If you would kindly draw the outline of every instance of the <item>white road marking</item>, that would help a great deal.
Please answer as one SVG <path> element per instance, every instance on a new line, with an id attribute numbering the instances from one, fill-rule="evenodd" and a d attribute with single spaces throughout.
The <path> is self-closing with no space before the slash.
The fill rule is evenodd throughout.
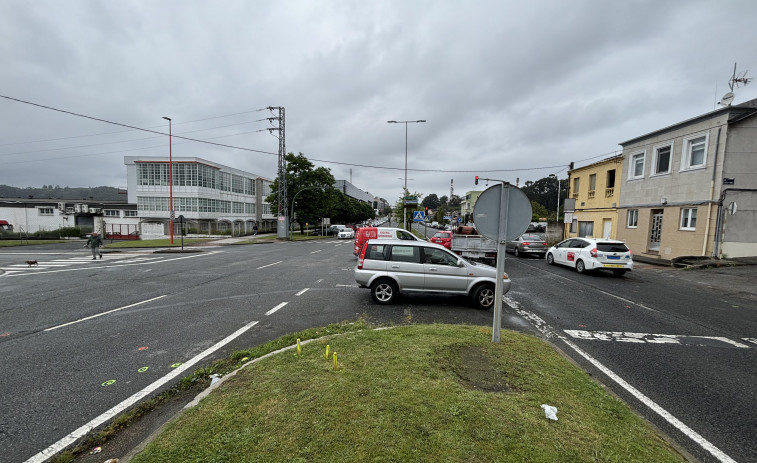
<path id="1" fill-rule="evenodd" d="M 749 342 L 755 344 L 757 344 L 757 338 L 742 338 L 743 341 Z"/>
<path id="2" fill-rule="evenodd" d="M 311 254 L 317 253 L 323 251 L 321 250 L 315 250 L 317 251 L 312 251 Z"/>
<path id="3" fill-rule="evenodd" d="M 288 302 L 283 302 L 266 312 L 265 315 L 268 316 L 274 313 L 288 304 Z"/>
<path id="4" fill-rule="evenodd" d="M 276 262 L 259 267 L 256 269 L 261 269 L 275 265 L 279 264 L 283 261 L 280 261 Z"/>
<path id="5" fill-rule="evenodd" d="M 357 285 L 350 285 L 339 284 L 335 285 L 335 287 L 360 287 Z"/>
<path id="6" fill-rule="evenodd" d="M 178 367 L 167 375 L 159 379 L 94 419 L 75 430 L 49 447 L 26 461 L 26 463 L 42 463 L 83 437 L 89 432 L 111 419 L 130 407 L 143 398 L 186 371 L 208 355 L 216 351 L 260 322 L 254 320 Z"/>
<path id="7" fill-rule="evenodd" d="M 695 442 L 721 462 L 726 463 L 737 463 L 733 459 L 675 417 L 612 371 L 569 340 L 555 331 L 542 319 L 535 314 L 522 309 L 518 303 L 504 295 L 504 300 L 523 317 L 532 322 L 537 329 L 548 338 L 557 337 L 577 353 L 588 361 L 621 387 L 685 435 Z M 509 301 L 516 302 L 512 306 Z"/>
<path id="8" fill-rule="evenodd" d="M 696 343 L 697 339 L 716 341 L 740 348 L 750 348 L 750 346 L 738 342 L 724 337 L 699 336 L 677 335 L 643 333 L 621 332 L 597 331 L 573 330 L 564 330 L 564 332 L 574 338 L 585 340 L 615 341 L 620 342 L 662 344 L 693 345 L 711 345 L 711 343 L 706 344 Z"/>
<path id="9" fill-rule="evenodd" d="M 295 296 L 300 296 L 309 290 L 309 288 L 306 288 L 302 290 L 295 294 Z"/>
<path id="10" fill-rule="evenodd" d="M 51 331 L 67 326 L 75 324 L 102 316 L 132 307 L 153 301 L 160 299 L 167 296 L 167 295 L 157 297 L 139 302 L 101 313 L 63 324 L 43 330 L 44 331 Z"/>
<path id="11" fill-rule="evenodd" d="M 316 281 L 317 284 L 322 282 L 324 279 L 320 279 Z"/>
<path id="12" fill-rule="evenodd" d="M 7 278 L 21 276 L 25 276 L 65 272 L 78 271 L 96 269 L 141 265 L 149 265 L 173 261 L 177 260 L 181 260 L 207 256 L 219 253 L 219 251 L 202 254 L 196 254 L 189 256 L 170 258 L 161 258 L 163 259 L 148 262 L 126 263 L 107 263 L 102 260 L 99 260 L 99 264 L 105 263 L 105 265 L 91 265 L 95 262 L 85 265 L 81 265 L 87 262 L 91 262 L 92 259 L 85 259 L 75 263 L 80 267 L 52 270 L 46 270 L 30 273 L 17 272 L 16 270 L 12 270 L 1 276 Z"/>

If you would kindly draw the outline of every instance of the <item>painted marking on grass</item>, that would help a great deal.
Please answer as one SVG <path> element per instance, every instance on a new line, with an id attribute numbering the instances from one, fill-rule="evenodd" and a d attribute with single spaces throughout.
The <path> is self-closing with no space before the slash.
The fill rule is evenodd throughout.
<path id="1" fill-rule="evenodd" d="M 309 290 L 309 288 L 304 288 L 304 289 L 295 294 L 295 296 L 300 296 Z"/>
<path id="2" fill-rule="evenodd" d="M 268 316 L 274 313 L 288 304 L 288 302 L 283 302 L 266 312 L 265 315 Z"/>
<path id="3" fill-rule="evenodd" d="M 42 330 L 45 331 L 51 331 L 67 326 L 75 324 L 102 316 L 122 310 L 139 305 L 143 304 L 160 299 L 167 296 L 165 295 L 150 299 L 107 311 L 102 313 L 83 318 L 75 321 L 70 322 Z"/>
<path id="4" fill-rule="evenodd" d="M 724 337 L 701 336 L 675 335 L 644 333 L 622 332 L 596 331 L 574 330 L 564 330 L 565 333 L 576 339 L 587 340 L 613 341 L 617 342 L 651 344 L 668 344 L 719 347 L 718 344 L 726 344 L 730 347 L 747 348 L 752 347 Z"/>
<path id="5" fill-rule="evenodd" d="M 279 264 L 283 261 L 280 261 L 276 262 L 259 267 L 256 269 L 261 269 L 275 265 Z"/>
<path id="6" fill-rule="evenodd" d="M 529 321 L 535 321 L 534 326 L 547 337 L 557 337 L 578 354 L 601 371 L 608 377 L 658 415 L 715 457 L 719 461 L 723 463 L 737 463 L 732 458 L 682 422 L 659 405 L 594 358 L 569 340 L 555 331 L 542 319 L 535 314 L 520 308 L 520 304 L 506 296 L 502 297 L 508 305 Z M 512 306 L 509 301 L 515 302 Z"/>
<path id="7" fill-rule="evenodd" d="M 260 322 L 253 321 L 228 336 L 175 369 L 165 376 L 159 379 L 104 413 L 78 428 L 60 440 L 26 461 L 26 463 L 42 463 L 83 437 L 89 432 L 116 416 L 133 405 L 137 402 L 184 372 L 200 361 L 205 357 L 219 349 L 241 335 Z"/>

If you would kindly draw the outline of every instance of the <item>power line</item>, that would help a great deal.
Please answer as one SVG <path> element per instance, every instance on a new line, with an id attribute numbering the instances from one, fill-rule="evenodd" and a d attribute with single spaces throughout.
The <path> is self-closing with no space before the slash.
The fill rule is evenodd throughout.
<path id="1" fill-rule="evenodd" d="M 17 102 L 97 121 L 164 136 L 168 134 L 148 129 L 133 126 L 77 113 L 2 95 L 0 97 Z M 407 169 L 408 171 L 417 172 L 450 173 L 456 173 L 515 172 L 553 169 L 566 166 L 563 164 L 558 165 L 509 169 L 487 169 L 465 170 L 421 169 Z M 172 137 L 194 142 L 264 154 L 279 155 L 278 153 L 218 143 L 176 135 Z M 395 171 L 404 171 L 404 168 L 399 168 L 333 161 L 311 158 L 307 158 L 314 162 L 346 166 Z M 583 159 L 575 162 L 582 162 L 606 156 L 618 152 L 614 151 Z M 75 157 L 92 156 L 100 154 L 112 154 L 131 150 L 126 150 L 106 153 L 99 153 L 87 155 L 73 155 L 65 158 Z M 37 162 L 35 161 L 19 161 L 0 164 L 9 164 L 25 162 Z M 262 108 L 251 112 L 266 110 L 271 108 Z M 134 150 L 149 149 L 147 148 L 139 148 Z M 55 160 L 64 158 L 51 158 Z M 239 135 L 243 133 L 226 136 Z"/>
<path id="2" fill-rule="evenodd" d="M 168 134 L 149 129 L 142 128 L 125 124 L 85 115 L 44 105 L 23 100 L 3 95 L 0 95 L 0 97 L 10 100 L 34 106 L 59 112 L 105 123 L 129 128 L 135 130 L 167 136 Z M 266 151 L 240 147 L 236 146 L 217 143 L 175 135 L 173 137 L 195 142 L 208 144 L 223 147 L 265 154 L 272 154 L 277 155 L 279 154 Z"/>

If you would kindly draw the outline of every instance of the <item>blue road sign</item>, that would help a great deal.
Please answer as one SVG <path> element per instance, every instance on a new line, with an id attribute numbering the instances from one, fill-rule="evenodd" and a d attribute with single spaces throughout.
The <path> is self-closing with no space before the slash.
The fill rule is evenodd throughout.
<path id="1" fill-rule="evenodd" d="M 463 222 L 463 218 L 462 217 L 458 217 L 457 221 L 459 222 L 457 223 L 461 223 Z"/>
<path id="2" fill-rule="evenodd" d="M 416 222 L 423 222 L 425 219 L 425 212 L 423 211 L 414 211 L 413 216 L 413 221 Z"/>

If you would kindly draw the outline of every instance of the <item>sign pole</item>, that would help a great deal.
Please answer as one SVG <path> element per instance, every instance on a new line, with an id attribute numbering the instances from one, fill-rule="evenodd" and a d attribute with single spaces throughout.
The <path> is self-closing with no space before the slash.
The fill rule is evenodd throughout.
<path id="1" fill-rule="evenodd" d="M 507 233 L 507 221 L 510 190 L 509 185 L 501 185 L 500 190 L 500 213 L 499 217 L 497 257 L 496 277 L 494 309 L 492 342 L 500 343 L 503 296 L 503 283 L 505 264 Z"/>

